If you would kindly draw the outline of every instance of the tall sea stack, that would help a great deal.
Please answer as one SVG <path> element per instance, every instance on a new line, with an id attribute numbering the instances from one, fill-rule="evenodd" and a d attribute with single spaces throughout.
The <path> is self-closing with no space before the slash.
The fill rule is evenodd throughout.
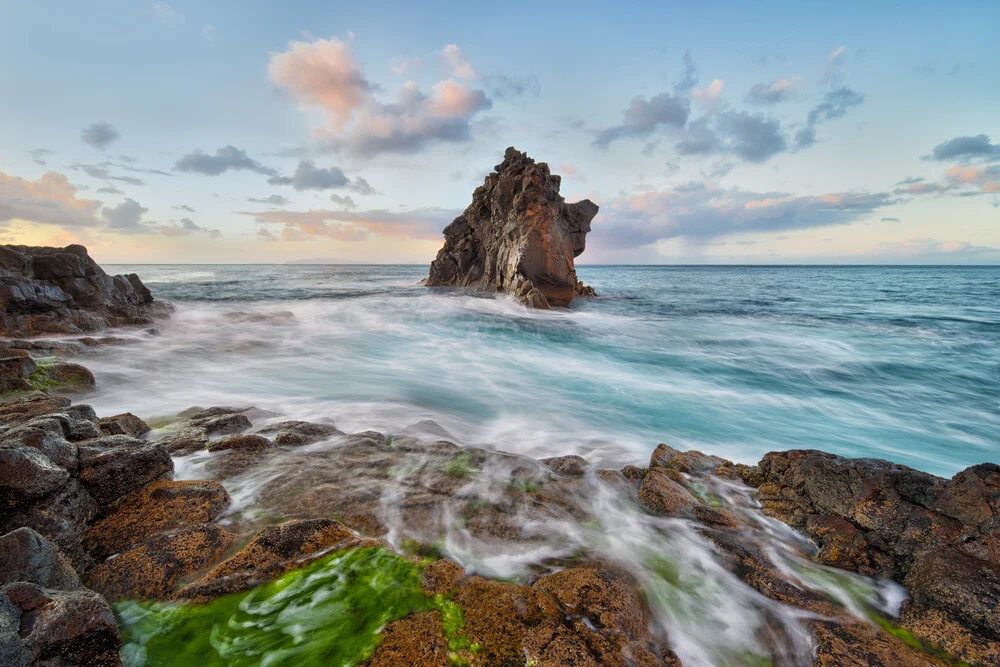
<path id="1" fill-rule="evenodd" d="M 445 244 L 431 265 L 427 286 L 469 287 L 511 293 L 527 306 L 542 308 L 567 306 L 577 294 L 593 294 L 593 290 L 577 281 L 573 259 L 584 251 L 586 238 L 599 207 L 588 199 L 568 205 L 559 193 L 561 177 L 550 173 L 548 164 L 537 162 L 510 146 L 505 153 L 504 159 L 474 192 L 472 202 L 444 231 Z"/>

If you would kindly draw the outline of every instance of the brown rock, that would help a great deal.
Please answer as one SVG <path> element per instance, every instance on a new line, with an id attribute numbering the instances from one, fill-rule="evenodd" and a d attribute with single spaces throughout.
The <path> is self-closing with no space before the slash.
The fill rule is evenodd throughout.
<path id="1" fill-rule="evenodd" d="M 409 667 L 449 667 L 453 664 L 450 658 L 448 644 L 438 611 L 415 613 L 414 614 L 389 624 L 381 634 L 381 640 L 374 654 L 368 663 L 369 667 L 399 667 L 405 665 Z"/>
<path id="2" fill-rule="evenodd" d="M 201 602 L 226 594 L 240 591 L 274 579 L 290 570 L 302 567 L 315 560 L 335 551 L 368 546 L 385 545 L 381 541 L 361 537 L 339 522 L 329 519 L 313 519 L 288 522 L 263 529 L 242 549 L 235 555 L 217 566 L 203 578 L 187 586 L 177 594 L 178 598 Z"/>
<path id="3" fill-rule="evenodd" d="M 264 434 L 273 434 L 273 441 L 276 446 L 290 447 L 301 446 L 313 443 L 335 435 L 342 435 L 343 433 L 332 425 L 298 421 L 284 421 L 261 428 L 257 433 Z"/>
<path id="4" fill-rule="evenodd" d="M 58 362 L 41 370 L 44 375 L 43 381 L 45 390 L 68 394 L 86 393 L 94 389 L 96 385 L 96 380 L 92 372 L 84 366 L 74 363 Z"/>
<path id="5" fill-rule="evenodd" d="M 83 544 L 95 558 L 100 559 L 125 551 L 143 542 L 153 535 L 192 525 L 209 523 L 225 511 L 231 503 L 229 495 L 221 484 L 211 481 L 158 481 L 127 497 L 104 516 L 94 523 L 83 538 Z"/>
<path id="6" fill-rule="evenodd" d="M 107 435 L 127 435 L 135 437 L 139 437 L 152 430 L 142 419 L 130 413 L 123 413 L 115 416 L 100 419 L 98 425 L 102 434 Z"/>
<path id="7" fill-rule="evenodd" d="M 669 516 L 679 516 L 691 512 L 698 501 L 692 493 L 688 490 L 664 468 L 656 467 L 651 467 L 643 478 L 642 483 L 639 488 L 637 499 L 640 505 L 653 512 Z"/>
<path id="8" fill-rule="evenodd" d="M 109 505 L 130 494 L 156 481 L 173 478 L 173 463 L 163 446 L 155 443 L 140 447 L 120 446 L 109 449 L 94 447 L 80 447 L 80 471 L 79 478 L 95 500 L 102 505 Z"/>
<path id="9" fill-rule="evenodd" d="M 0 507 L 10 510 L 26 507 L 41 498 L 61 488 L 69 479 L 69 473 L 58 466 L 38 450 L 27 447 L 0 447 Z"/>
<path id="10" fill-rule="evenodd" d="M 574 259 L 585 250 L 585 239 L 598 207 L 588 200 L 568 205 L 559 194 L 560 176 L 550 175 L 548 164 L 538 163 L 512 147 L 507 149 L 504 159 L 476 190 L 470 206 L 444 230 L 445 243 L 432 264 L 426 284 L 432 286 L 473 287 L 512 294 L 533 307 L 567 306 L 578 291 Z"/>
<path id="11" fill-rule="evenodd" d="M 235 434 L 224 436 L 208 443 L 208 451 L 214 452 L 218 451 L 233 450 L 244 452 L 254 453 L 262 451 L 271 447 L 272 443 L 266 438 L 260 435 L 252 434 Z"/>
<path id="12" fill-rule="evenodd" d="M 160 442 L 171 455 L 179 456 L 193 453 L 202 450 L 206 450 L 209 440 L 206 430 L 202 428 L 195 427 L 186 429 L 177 434 L 170 437 L 166 438 Z"/>
<path id="13" fill-rule="evenodd" d="M 27 351 L 19 349 L 1 349 L 0 354 L 0 392 L 31 388 L 26 383 L 26 379 L 36 371 L 37 367 Z"/>
<path id="14" fill-rule="evenodd" d="M 110 600 L 164 598 L 173 592 L 181 578 L 205 567 L 221 558 L 234 537 L 215 523 L 191 526 L 152 536 L 138 546 L 104 561 L 89 571 L 86 581 L 88 586 Z"/>
<path id="15" fill-rule="evenodd" d="M 540 462 L 555 471 L 563 475 L 572 476 L 584 476 L 590 464 L 583 457 L 575 455 L 562 456 L 543 459 Z"/>
<path id="16" fill-rule="evenodd" d="M 813 635 L 815 647 L 814 667 L 945 667 L 953 663 L 941 660 L 917 648 L 912 647 L 890 634 L 868 624 L 855 622 L 810 621 L 806 623 Z"/>
<path id="17" fill-rule="evenodd" d="M 432 596 L 447 593 L 457 586 L 464 576 L 464 570 L 459 564 L 447 559 L 441 559 L 428 564 L 424 569 L 422 579 L 422 588 L 425 593 Z"/>

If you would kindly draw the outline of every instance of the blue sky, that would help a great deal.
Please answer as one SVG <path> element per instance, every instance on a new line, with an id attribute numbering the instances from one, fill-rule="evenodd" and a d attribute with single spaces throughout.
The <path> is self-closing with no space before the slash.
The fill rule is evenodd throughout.
<path id="1" fill-rule="evenodd" d="M 100 261 L 157 262 L 429 262 L 441 244 L 440 230 L 469 203 L 471 192 L 512 144 L 561 173 L 567 199 L 589 197 L 601 206 L 583 262 L 698 263 L 998 263 L 1000 258 L 1000 52 L 994 45 L 1000 5 L 994 2 L 911 3 L 604 3 L 55 2 L 5 3 L 0 24 L 0 158 L 0 240 L 12 243 L 85 243 Z"/>

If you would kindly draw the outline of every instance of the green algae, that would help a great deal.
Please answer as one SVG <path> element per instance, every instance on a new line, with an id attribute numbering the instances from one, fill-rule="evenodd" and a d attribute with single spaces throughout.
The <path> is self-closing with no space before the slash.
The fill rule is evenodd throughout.
<path id="1" fill-rule="evenodd" d="M 383 627 L 414 612 L 438 610 L 441 614 L 452 651 L 471 649 L 472 643 L 460 634 L 464 616 L 456 604 L 441 596 L 429 597 L 421 590 L 422 566 L 378 546 L 351 551 L 339 552 L 247 592 L 226 596 L 202 605 L 186 603 L 124 602 L 115 606 L 123 638 L 122 658 L 128 666 L 195 665 L 210 667 L 218 665 L 274 667 L 287 664 L 302 667 L 317 665 L 345 666 L 358 664 L 370 658 L 378 645 Z"/>
<path id="2" fill-rule="evenodd" d="M 471 455 L 468 451 L 463 451 L 441 468 L 442 472 L 448 475 L 456 477 L 467 477 L 473 475 L 476 471 L 471 467 L 472 459 Z"/>
<path id="3" fill-rule="evenodd" d="M 24 380 L 33 390 L 45 392 L 54 388 L 58 385 L 51 376 L 51 371 L 54 366 L 59 360 L 57 357 L 48 357 L 35 360 L 36 366 L 36 370 Z"/>

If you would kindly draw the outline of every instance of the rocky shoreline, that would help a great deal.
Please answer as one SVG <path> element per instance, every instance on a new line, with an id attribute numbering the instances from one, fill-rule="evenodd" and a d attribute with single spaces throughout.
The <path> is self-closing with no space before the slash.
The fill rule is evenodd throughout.
<path id="1" fill-rule="evenodd" d="M 84 367 L 57 359 L 92 346 L 128 341 L 128 333 L 82 338 L 78 308 L 44 310 L 46 326 L 79 328 L 74 338 L 5 340 L 0 405 L 0 665 L 94 665 L 252 662 L 262 651 L 299 661 L 308 658 L 376 665 L 681 665 L 1000 665 L 1000 466 L 986 462 L 944 479 L 886 461 L 846 458 L 815 451 L 771 452 L 755 467 L 661 444 L 642 465 L 600 470 L 578 455 L 537 459 L 457 444 L 437 423 L 419 423 L 401 433 L 343 433 L 332 419 L 300 421 L 252 407 L 198 407 L 170 416 L 102 415 L 62 394 L 85 394 L 96 380 Z M 745 642 L 756 649 L 700 656 L 686 642 L 685 631 L 705 631 L 697 611 L 732 597 L 746 599 L 758 618 Z M 148 327 L 167 308 L 138 304 L 133 326 Z M 4 334 L 19 336 L 33 319 L 15 306 Z M 122 324 L 99 305 L 97 327 Z M 694 550 L 691 560 L 678 559 L 672 539 Z M 654 618 L 665 609 L 674 616 L 669 632 Z M 81 253 L 30 251 L 38 258 Z M 36 295 L 47 280 L 31 276 Z M 311 610 L 307 617 L 276 609 Z"/>

